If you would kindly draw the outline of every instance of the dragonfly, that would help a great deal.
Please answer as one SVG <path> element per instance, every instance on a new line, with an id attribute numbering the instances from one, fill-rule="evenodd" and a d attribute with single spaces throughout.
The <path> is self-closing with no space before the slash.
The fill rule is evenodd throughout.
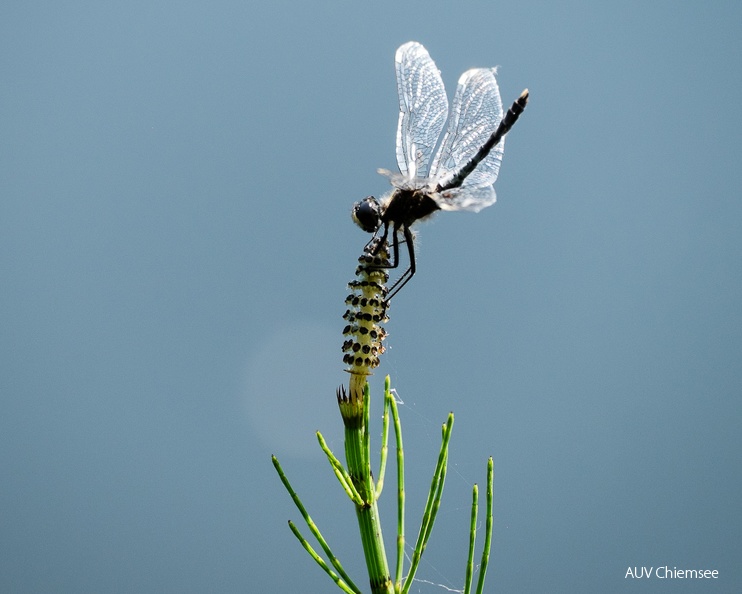
<path id="1" fill-rule="evenodd" d="M 450 112 L 445 88 L 438 69 L 427 51 L 420 43 L 411 41 L 399 47 L 394 58 L 400 109 L 396 138 L 396 157 L 399 173 L 379 168 L 379 173 L 389 178 L 393 189 L 380 199 L 370 196 L 354 204 L 351 215 L 354 221 L 360 228 L 373 235 L 370 244 L 383 229 L 377 249 L 385 245 L 391 230 L 392 260 L 385 268 L 395 269 L 399 266 L 400 243 L 407 244 L 409 266 L 387 291 L 386 302 L 399 292 L 416 272 L 414 236 L 410 228 L 413 223 L 426 218 L 439 210 L 450 211 L 466 210 L 476 212 L 495 203 L 496 195 L 493 185 L 498 176 L 504 149 L 504 138 L 526 107 L 530 92 L 526 88 L 503 116 L 503 107 L 496 79 L 496 68 L 477 68 L 466 71 L 459 79 Z M 447 120 L 446 133 L 441 136 Z"/>

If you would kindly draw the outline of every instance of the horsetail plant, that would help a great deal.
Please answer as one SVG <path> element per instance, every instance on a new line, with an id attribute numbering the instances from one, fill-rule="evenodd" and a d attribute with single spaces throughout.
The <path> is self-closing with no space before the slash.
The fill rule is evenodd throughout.
<path id="1" fill-rule="evenodd" d="M 396 153 L 399 173 L 378 170 L 388 177 L 394 189 L 379 200 L 371 196 L 353 205 L 352 218 L 360 228 L 374 235 L 361 256 L 346 304 L 343 357 L 350 378 L 347 389 L 341 385 L 336 394 L 344 425 L 346 468 L 329 449 L 320 433 L 318 439 L 342 488 L 355 507 L 372 594 L 406 594 L 412 585 L 439 510 L 447 470 L 448 450 L 454 418 L 451 412 L 442 428 L 441 446 L 407 574 L 404 575 L 405 543 L 405 496 L 403 447 L 399 412 L 386 377 L 379 470 L 376 483 L 371 472 L 369 421 L 370 395 L 367 381 L 384 353 L 388 303 L 416 273 L 414 236 L 409 226 L 439 210 L 468 210 L 476 212 L 495 203 L 494 183 L 497 179 L 504 149 L 504 138 L 526 108 L 530 94 L 526 89 L 505 113 L 493 68 L 471 68 L 460 77 L 450 112 L 441 74 L 425 48 L 415 41 L 400 45 L 395 56 L 399 106 Z M 387 460 L 390 412 L 394 426 L 397 456 L 397 557 L 393 578 L 387 560 L 377 502 L 383 490 Z M 273 462 L 282 480 L 330 564 L 320 557 L 292 523 L 290 527 L 307 551 L 344 592 L 360 592 L 325 541 L 274 457 Z M 485 538 L 475 593 L 482 593 L 489 559 L 493 526 L 493 460 L 489 457 L 487 471 Z M 472 590 L 479 489 L 473 485 L 469 546 L 463 592 L 469 594 Z M 409 266 L 387 290 L 388 270 L 398 268 L 400 244 L 407 244 Z"/>
<path id="2" fill-rule="evenodd" d="M 387 376 L 385 384 L 379 471 L 375 482 L 371 470 L 371 453 L 369 427 L 370 393 L 367 378 L 378 365 L 386 333 L 381 324 L 387 322 L 387 274 L 384 269 L 389 266 L 389 250 L 385 240 L 377 239 L 368 244 L 358 261 L 355 280 L 348 284 L 352 291 L 346 300 L 347 310 L 344 316 L 347 324 L 344 330 L 343 361 L 350 376 L 348 387 L 342 386 L 336 392 L 344 429 L 346 467 L 329 449 L 321 433 L 317 432 L 318 441 L 338 481 L 355 508 L 372 594 L 406 594 L 412 585 L 423 554 L 427 546 L 440 505 L 447 470 L 448 450 L 454 419 L 451 412 L 442 428 L 441 445 L 407 574 L 404 574 L 405 546 L 405 496 L 403 440 L 398 408 Z M 288 526 L 304 548 L 342 591 L 348 594 L 361 594 L 361 590 L 349 576 L 306 510 L 300 498 L 291 485 L 277 458 L 273 456 L 272 461 L 282 481 L 327 560 L 319 554 L 291 520 Z M 377 502 L 382 493 L 386 471 L 390 425 L 390 413 L 395 435 L 397 472 L 397 522 L 396 559 L 393 578 L 389 568 Z M 487 516 L 485 526 L 485 540 L 476 592 L 481 594 L 489 558 L 492 530 L 493 466 L 491 457 L 488 462 L 487 483 Z M 469 547 L 464 580 L 464 593 L 470 594 L 474 569 L 473 561 L 478 509 L 478 488 L 474 484 L 473 491 Z"/>

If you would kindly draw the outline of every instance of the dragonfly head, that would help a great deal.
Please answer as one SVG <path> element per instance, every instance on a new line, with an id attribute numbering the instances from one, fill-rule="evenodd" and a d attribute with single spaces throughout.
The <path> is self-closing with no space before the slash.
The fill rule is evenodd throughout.
<path id="1" fill-rule="evenodd" d="M 372 196 L 368 196 L 361 201 L 354 204 L 351 214 L 353 220 L 360 228 L 369 233 L 375 233 L 381 225 L 381 218 L 380 205 L 376 198 Z"/>

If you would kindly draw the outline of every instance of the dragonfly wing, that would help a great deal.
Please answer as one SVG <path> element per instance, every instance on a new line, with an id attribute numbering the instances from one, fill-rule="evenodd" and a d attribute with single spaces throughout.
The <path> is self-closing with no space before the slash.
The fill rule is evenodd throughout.
<path id="1" fill-rule="evenodd" d="M 440 73 L 424 47 L 416 42 L 407 42 L 396 51 L 395 62 L 400 109 L 396 141 L 397 160 L 400 171 L 407 179 L 422 178 L 427 175 L 430 159 L 444 126 L 448 112 L 448 102 Z"/>
<path id="2" fill-rule="evenodd" d="M 482 209 L 495 203 L 496 201 L 496 194 L 493 185 L 477 186 L 479 187 L 467 186 L 444 191 L 434 197 L 437 204 L 442 210 L 456 211 L 463 210 L 478 212 Z"/>
<path id="3" fill-rule="evenodd" d="M 498 86 L 495 77 L 496 69 L 470 69 L 460 77 L 452 106 L 447 130 L 431 168 L 431 176 L 439 180 L 448 180 L 463 167 L 477 152 L 497 128 L 503 117 L 503 108 Z M 480 191 L 475 192 L 472 190 L 492 186 L 498 175 L 504 148 L 504 137 L 464 180 L 462 186 L 453 191 L 443 193 L 449 196 L 447 210 L 479 210 L 495 202 L 494 192 Z"/>

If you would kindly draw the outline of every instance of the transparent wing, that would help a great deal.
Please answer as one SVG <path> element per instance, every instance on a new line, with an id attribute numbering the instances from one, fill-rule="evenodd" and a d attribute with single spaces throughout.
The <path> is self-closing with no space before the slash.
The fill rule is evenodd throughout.
<path id="1" fill-rule="evenodd" d="M 453 102 L 447 130 L 431 168 L 431 176 L 439 180 L 449 179 L 476 154 L 479 149 L 496 129 L 503 117 L 503 108 L 498 86 L 495 77 L 496 69 L 470 69 L 460 77 Z M 504 148 L 504 137 L 464 181 L 461 187 L 444 193 L 439 204 L 444 210 L 479 210 L 495 202 L 495 194 L 491 187 L 498 175 Z"/>
<path id="2" fill-rule="evenodd" d="M 433 197 L 438 205 L 443 210 L 454 211 L 465 210 L 478 212 L 484 208 L 493 204 L 496 202 L 496 194 L 492 185 L 478 186 L 465 186 L 445 191 Z"/>
<path id="3" fill-rule="evenodd" d="M 400 172 L 407 179 L 422 178 L 426 176 L 432 153 L 443 129 L 448 113 L 448 102 L 440 73 L 424 47 L 416 42 L 409 42 L 399 47 L 396 53 L 395 62 L 400 109 L 396 142 L 397 160 Z"/>

